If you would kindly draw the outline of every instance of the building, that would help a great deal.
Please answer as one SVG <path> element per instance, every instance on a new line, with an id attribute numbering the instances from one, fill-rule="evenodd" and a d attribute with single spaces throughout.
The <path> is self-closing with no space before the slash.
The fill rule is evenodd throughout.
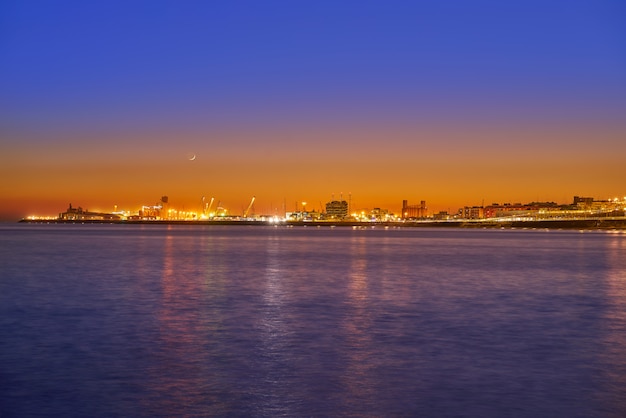
<path id="1" fill-rule="evenodd" d="M 409 205 L 407 200 L 402 200 L 402 219 L 412 219 L 423 218 L 427 217 L 427 212 L 426 201 L 422 200 L 419 205 Z"/>
<path id="2" fill-rule="evenodd" d="M 481 206 L 476 206 L 468 207 L 470 206 L 465 206 L 465 207 L 459 210 L 460 214 L 460 217 L 464 219 L 480 219 L 484 218 L 484 208 Z"/>
<path id="3" fill-rule="evenodd" d="M 446 211 L 441 211 L 433 215 L 433 219 L 436 220 L 448 220 L 452 218 L 452 216 Z"/>
<path id="4" fill-rule="evenodd" d="M 539 206 L 533 204 L 509 203 L 505 203 L 501 205 L 497 203 L 492 203 L 494 204 L 484 207 L 483 212 L 483 218 L 493 218 L 517 216 L 521 216 L 528 215 L 532 213 L 536 213 L 539 209 Z"/>
<path id="5" fill-rule="evenodd" d="M 146 206 L 144 205 L 138 214 L 138 219 L 147 220 L 155 220 L 166 219 L 163 215 L 164 211 L 162 205 Z"/>
<path id="6" fill-rule="evenodd" d="M 594 202 L 594 198 L 592 197 L 586 197 L 574 196 L 573 201 L 573 206 L 579 209 L 586 209 L 591 208 Z"/>
<path id="7" fill-rule="evenodd" d="M 484 217 L 487 218 L 514 217 L 540 217 L 557 214 L 556 215 L 562 214 L 562 210 L 569 210 L 576 209 L 576 206 L 570 205 L 560 205 L 554 202 L 532 202 L 526 204 L 516 203 L 512 204 L 508 203 L 501 204 L 495 203 L 484 208 Z"/>
<path id="8" fill-rule="evenodd" d="M 392 220 L 393 216 L 391 215 L 387 209 L 375 208 L 369 213 L 370 220 L 381 222 L 379 221 L 387 221 Z"/>
<path id="9" fill-rule="evenodd" d="M 108 213 L 90 212 L 87 210 L 85 210 L 81 207 L 75 208 L 69 203 L 69 207 L 66 212 L 60 213 L 58 219 L 61 220 L 72 220 L 70 221 L 79 220 L 120 220 L 121 216 L 114 214 Z"/>
<path id="10" fill-rule="evenodd" d="M 347 217 L 349 208 L 348 206 L 348 202 L 344 200 L 336 201 L 338 200 L 334 200 L 326 203 L 326 214 L 327 218 L 334 219 L 343 219 Z"/>

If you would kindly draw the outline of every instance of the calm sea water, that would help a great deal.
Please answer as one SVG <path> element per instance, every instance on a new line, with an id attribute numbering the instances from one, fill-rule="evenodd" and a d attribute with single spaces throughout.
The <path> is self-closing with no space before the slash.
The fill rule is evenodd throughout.
<path id="1" fill-rule="evenodd" d="M 316 417 L 327 416 L 538 417 L 626 417 L 626 233 L 579 231 L 312 228 L 211 226 L 37 225 L 0 225 L 0 417 L 56 416 L 201 416 Z"/>

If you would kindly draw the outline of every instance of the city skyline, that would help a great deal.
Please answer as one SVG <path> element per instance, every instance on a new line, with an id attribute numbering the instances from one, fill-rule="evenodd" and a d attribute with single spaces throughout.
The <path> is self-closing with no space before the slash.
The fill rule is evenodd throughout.
<path id="1" fill-rule="evenodd" d="M 248 203 L 240 208 L 229 207 L 220 200 L 203 196 L 197 204 L 190 207 L 180 206 L 166 195 L 160 197 L 157 201 L 133 207 L 94 208 L 87 205 L 69 203 L 67 209 L 54 214 L 31 213 L 19 219 L 23 221 L 49 221 L 53 220 L 68 221 L 95 220 L 105 221 L 114 220 L 185 220 L 189 221 L 236 220 L 279 222 L 290 220 L 349 221 L 378 222 L 383 221 L 425 220 L 494 219 L 518 219 L 531 220 L 560 218 L 565 219 L 581 219 L 597 217 L 623 218 L 626 214 L 626 196 L 603 199 L 597 199 L 592 196 L 574 196 L 567 202 L 546 201 L 518 202 L 482 202 L 478 205 L 469 204 L 458 208 L 438 211 L 432 210 L 424 200 L 415 202 L 404 199 L 399 209 L 379 206 L 365 208 L 353 206 L 351 193 L 345 199 L 342 193 L 338 198 L 333 194 L 330 200 L 317 202 L 295 201 L 290 206 L 286 200 L 279 206 L 257 201 L 256 195 L 252 197 Z"/>
<path id="2" fill-rule="evenodd" d="M 28 4 L 14 2 L 0 5 L 0 220 L 11 221 L 33 214 L 58 214 L 69 202 L 91 208 L 136 207 L 167 195 L 181 206 L 198 207 L 202 197 L 218 199 L 235 210 L 246 206 L 254 195 L 260 207 L 280 207 L 304 201 L 314 205 L 351 194 L 355 207 L 399 209 L 402 200 L 425 201 L 433 213 L 493 202 L 571 201 L 573 195 L 607 199 L 626 195 L 626 56 L 625 5 L 613 1 L 527 2 L 512 5 L 486 1 L 433 4 L 422 2 L 321 2 L 306 5 L 283 2 L 220 4 L 190 3 L 183 8 L 167 2 Z"/>

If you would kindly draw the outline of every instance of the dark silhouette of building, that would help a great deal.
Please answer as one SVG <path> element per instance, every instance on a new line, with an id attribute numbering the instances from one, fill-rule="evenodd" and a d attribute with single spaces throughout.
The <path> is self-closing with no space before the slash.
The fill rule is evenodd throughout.
<path id="1" fill-rule="evenodd" d="M 345 219 L 348 215 L 348 202 L 344 200 L 336 201 L 338 200 L 334 200 L 326 203 L 326 213 L 327 217 L 335 219 Z"/>
<path id="2" fill-rule="evenodd" d="M 586 197 L 574 196 L 573 201 L 573 207 L 581 209 L 586 209 L 592 207 L 594 202 L 594 198 L 592 197 Z"/>
<path id="3" fill-rule="evenodd" d="M 412 219 L 423 218 L 427 217 L 427 212 L 426 201 L 422 200 L 419 205 L 409 205 L 407 200 L 402 200 L 402 219 Z"/>
<path id="4" fill-rule="evenodd" d="M 89 212 L 88 210 L 84 210 L 82 207 L 74 208 L 70 203 L 68 209 L 64 212 L 59 214 L 59 219 L 62 220 L 118 220 L 122 218 L 119 215 L 107 213 Z"/>

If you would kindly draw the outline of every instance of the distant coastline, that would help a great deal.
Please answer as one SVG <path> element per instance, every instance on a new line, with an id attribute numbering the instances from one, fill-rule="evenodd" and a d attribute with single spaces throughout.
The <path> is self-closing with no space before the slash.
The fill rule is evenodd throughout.
<path id="1" fill-rule="evenodd" d="M 362 228 L 383 227 L 406 228 L 493 228 L 516 229 L 520 228 L 537 229 L 596 229 L 600 230 L 613 229 L 626 229 L 626 217 L 614 217 L 610 218 L 558 219 L 532 220 L 454 220 L 436 221 L 428 220 L 420 221 L 386 222 L 338 221 L 295 221 L 273 222 L 261 220 L 102 220 L 28 219 L 21 219 L 18 223 L 41 224 L 108 224 L 131 225 L 219 225 L 226 226 L 230 225 L 249 226 L 302 226 L 325 227 L 353 227 Z"/>

